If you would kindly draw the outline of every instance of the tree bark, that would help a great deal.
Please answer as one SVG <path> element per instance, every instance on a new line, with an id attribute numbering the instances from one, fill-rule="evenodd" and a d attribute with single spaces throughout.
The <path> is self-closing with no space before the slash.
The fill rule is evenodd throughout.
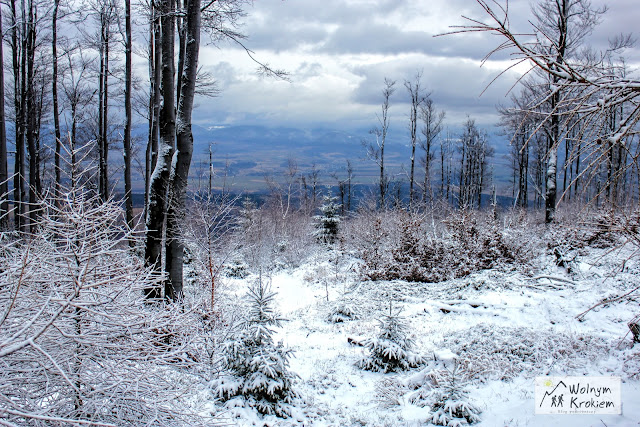
<path id="1" fill-rule="evenodd" d="M 61 191 L 61 154 L 62 148 L 58 98 L 58 68 L 57 45 L 57 19 L 59 7 L 59 0 L 54 0 L 54 7 L 52 17 L 52 90 L 53 110 L 55 145 L 54 163 L 55 175 L 55 189 L 56 201 L 57 201 Z"/>
<path id="2" fill-rule="evenodd" d="M 133 207 L 132 194 L 131 171 L 131 137 L 132 115 L 131 99 L 132 73 L 132 52 L 131 7 L 130 0 L 125 0 L 125 95 L 124 103 L 125 105 L 125 121 L 123 145 L 124 161 L 125 208 L 126 221 L 129 228 L 133 230 Z M 134 244 L 134 240 L 129 240 L 130 245 Z"/>
<path id="3" fill-rule="evenodd" d="M 8 186 L 8 163 L 6 139 L 4 92 L 4 66 L 0 71 L 0 231 L 8 229 L 9 221 L 8 215 L 9 213 L 9 206 L 8 199 L 9 195 Z M 3 53 L 3 46 L 4 42 L 1 36 L 0 37 L 0 58 L 4 58 Z M 0 36 L 2 34 L 2 15 L 0 6 Z"/>
<path id="4" fill-rule="evenodd" d="M 11 0 L 11 37 L 12 59 L 12 67 L 14 82 L 14 99 L 15 121 L 15 152 L 14 177 L 13 181 L 14 187 L 14 226 L 16 231 L 23 231 L 23 206 L 22 202 L 24 169 L 23 164 L 24 152 L 24 144 L 22 128 L 22 106 L 21 71 L 20 64 L 21 62 L 18 44 L 18 25 L 16 4 L 16 0 Z"/>
<path id="5" fill-rule="evenodd" d="M 165 296 L 175 301 L 181 299 L 183 291 L 183 263 L 184 245 L 179 229 L 184 222 L 186 205 L 186 193 L 189 172 L 193 149 L 193 139 L 191 124 L 199 52 L 201 19 L 200 0 L 188 0 L 186 7 L 185 39 L 183 72 L 180 80 L 181 84 L 180 97 L 178 106 L 177 149 L 174 155 L 173 168 L 171 172 L 170 193 L 170 203 L 167 216 L 166 269 L 169 275 L 169 280 L 165 286 Z"/>
<path id="6" fill-rule="evenodd" d="M 145 219 L 148 211 L 151 176 L 156 164 L 158 153 L 159 125 L 160 104 L 161 92 L 161 76 L 162 64 L 161 45 L 160 22 L 159 14 L 156 6 L 152 3 L 151 8 L 150 37 L 150 60 L 149 64 L 150 80 L 149 125 L 149 131 L 147 147 L 145 187 Z"/>
<path id="7" fill-rule="evenodd" d="M 547 184 L 545 206 L 545 222 L 548 223 L 552 222 L 555 216 L 557 193 L 557 153 L 560 136 L 560 123 L 559 112 L 557 111 L 560 100 L 560 94 L 559 90 L 555 90 L 551 97 L 551 112 L 550 149 L 546 180 Z M 569 12 L 569 0 L 556 0 L 557 14 L 557 25 L 558 35 L 556 63 L 563 64 L 567 45 Z M 554 87 L 557 87 L 559 83 L 559 78 L 554 75 L 549 76 Z"/>
<path id="8" fill-rule="evenodd" d="M 175 28 L 174 14 L 175 10 L 175 0 L 163 0 L 158 3 L 158 11 L 160 12 L 162 69 L 162 85 L 161 92 L 163 101 L 160 109 L 158 155 L 154 171 L 151 177 L 146 225 L 147 231 L 145 247 L 145 263 L 158 273 L 162 272 L 162 244 L 164 232 L 165 215 L 167 211 L 167 197 L 171 164 L 174 150 L 175 134 L 174 64 Z M 157 299 L 162 298 L 162 290 L 158 288 L 145 289 L 146 298 Z"/>
<path id="9" fill-rule="evenodd" d="M 104 11 L 100 10 L 100 28 L 99 53 L 100 62 L 99 65 L 99 73 L 98 77 L 99 81 L 98 90 L 98 127 L 96 136 L 98 152 L 98 192 L 102 201 L 105 201 L 103 190 L 104 187 L 103 182 L 104 145 L 102 139 L 102 133 L 104 117 L 103 115 L 104 89 L 104 44 L 105 20 Z"/>
<path id="10" fill-rule="evenodd" d="M 104 65 L 103 88 L 103 98 L 102 109 L 103 107 L 102 119 L 101 139 L 103 146 L 103 157 L 100 171 L 102 178 L 102 188 L 101 192 L 103 201 L 107 201 L 109 197 L 108 160 L 109 149 L 108 134 L 108 103 L 109 97 L 108 86 L 109 64 L 110 23 L 111 15 L 111 10 L 108 10 L 106 17 L 106 22 L 104 36 Z"/>
<path id="11" fill-rule="evenodd" d="M 36 232 L 37 219 L 38 213 L 38 203 L 41 192 L 40 169 L 40 159 L 36 136 L 36 124 L 37 108 L 35 100 L 35 60 L 36 34 L 34 8 L 33 1 L 28 2 L 28 10 L 27 21 L 25 24 L 25 51 L 23 54 L 26 61 L 26 79 L 25 83 L 26 105 L 26 117 L 24 117 L 26 124 L 26 132 L 27 146 L 29 153 L 29 208 L 30 230 L 33 234 Z"/>

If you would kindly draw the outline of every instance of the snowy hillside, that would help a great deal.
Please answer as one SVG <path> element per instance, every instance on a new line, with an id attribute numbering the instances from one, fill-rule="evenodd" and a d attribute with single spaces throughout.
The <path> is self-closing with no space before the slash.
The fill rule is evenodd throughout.
<path id="1" fill-rule="evenodd" d="M 276 293 L 274 306 L 285 320 L 274 336 L 293 352 L 289 369 L 300 377 L 294 385 L 299 395 L 290 418 L 262 417 L 250 408 L 227 407 L 226 418 L 236 425 L 293 425 L 370 426 L 423 425 L 432 412 L 434 391 L 444 376 L 455 370 L 456 379 L 468 393 L 468 402 L 480 409 L 481 426 L 630 426 L 640 422 L 640 348 L 633 344 L 627 323 L 638 313 L 637 292 L 635 298 L 623 296 L 640 285 L 640 266 L 633 246 L 619 236 L 597 236 L 581 230 L 564 233 L 563 238 L 574 235 L 576 242 L 563 241 L 561 258 L 547 244 L 560 236 L 538 228 L 529 235 L 528 249 L 534 254 L 525 265 L 498 266 L 437 283 L 421 283 L 393 280 L 368 281 L 362 279 L 363 262 L 347 250 L 316 248 L 298 268 L 282 268 L 262 278 Z M 622 378 L 623 415 L 534 415 L 534 380 L 535 376 L 617 376 Z M 371 372 L 359 368 L 358 363 L 370 353 L 367 347 L 359 344 L 380 334 L 380 318 L 389 313 L 390 301 L 394 312 L 399 309 L 408 324 L 408 338 L 414 341 L 413 351 L 425 359 L 419 367 L 397 372 Z M 242 295 L 257 278 L 251 274 L 243 279 L 225 278 L 226 295 Z M 216 410 L 226 407 L 219 402 Z"/>

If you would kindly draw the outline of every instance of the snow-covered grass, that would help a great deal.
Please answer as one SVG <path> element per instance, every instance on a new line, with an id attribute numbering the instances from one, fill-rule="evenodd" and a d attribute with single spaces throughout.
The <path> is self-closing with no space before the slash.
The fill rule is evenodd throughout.
<path id="1" fill-rule="evenodd" d="M 428 399 L 436 388 L 435 378 L 455 366 L 466 385 L 461 395 L 482 411 L 479 426 L 631 426 L 640 423 L 640 345 L 633 345 L 627 324 L 640 310 L 637 298 L 616 299 L 640 284 L 640 262 L 634 252 L 636 248 L 617 237 L 598 235 L 571 243 L 566 235 L 538 230 L 527 241 L 527 260 L 523 264 L 506 268 L 502 265 L 436 283 L 409 282 L 401 280 L 366 281 L 362 278 L 361 261 L 342 248 L 339 253 L 325 248 L 310 248 L 310 254 L 297 268 L 281 269 L 270 275 L 276 306 L 286 320 L 273 337 L 294 352 L 289 369 L 300 377 L 295 386 L 299 395 L 291 418 L 285 419 L 259 415 L 245 408 L 234 408 L 229 416 L 236 425 L 401 426 L 423 425 L 439 404 Z M 543 375 L 559 376 L 572 375 L 618 376 L 622 378 L 623 415 L 534 415 L 534 377 Z M 414 344 L 412 350 L 426 360 L 418 368 L 393 373 L 371 372 L 360 369 L 357 363 L 368 355 L 368 349 L 358 344 L 380 334 L 378 319 L 388 312 L 390 299 L 407 320 L 408 337 Z M 226 279 L 228 292 L 241 295 L 254 277 Z M 338 307 L 349 306 L 358 315 L 342 317 L 340 322 L 331 321 Z M 500 233 L 506 240 L 511 239 L 507 230 Z"/>

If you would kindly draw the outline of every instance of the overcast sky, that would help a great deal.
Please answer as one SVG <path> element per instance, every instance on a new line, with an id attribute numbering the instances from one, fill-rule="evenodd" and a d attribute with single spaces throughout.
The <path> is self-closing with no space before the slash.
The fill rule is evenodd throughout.
<path id="1" fill-rule="evenodd" d="M 214 99 L 198 99 L 194 119 L 198 124 L 287 126 L 307 128 L 324 127 L 349 130 L 375 126 L 385 76 L 396 81 L 396 93 L 391 101 L 392 125 L 406 122 L 408 113 L 407 97 L 403 82 L 421 72 L 423 86 L 430 92 L 437 107 L 446 111 L 448 123 L 457 127 L 468 114 L 482 124 L 491 125 L 496 123 L 495 105 L 508 102 L 507 93 L 519 75 L 512 71 L 498 79 L 481 95 L 486 86 L 509 63 L 506 58 L 490 61 L 480 68 L 480 59 L 501 41 L 490 34 L 454 35 L 434 38 L 433 35 L 450 31 L 450 26 L 465 23 L 461 15 L 484 19 L 483 12 L 474 0 L 257 0 L 248 9 L 243 32 L 248 35 L 247 46 L 255 51 L 257 57 L 275 68 L 285 68 L 290 74 L 291 82 L 262 78 L 255 73 L 256 67 L 242 50 L 230 45 L 203 46 L 199 62 L 218 79 L 221 96 Z M 606 47 L 608 37 L 624 32 L 634 32 L 640 17 L 639 0 L 616 0 L 610 2 L 608 11 L 589 42 L 594 47 Z M 512 29 L 523 31 L 529 30 L 530 4 L 529 0 L 511 0 Z M 639 54 L 637 48 L 627 54 L 633 64 L 638 64 Z M 594 5 L 605 5 L 599 0 L 593 0 Z"/>

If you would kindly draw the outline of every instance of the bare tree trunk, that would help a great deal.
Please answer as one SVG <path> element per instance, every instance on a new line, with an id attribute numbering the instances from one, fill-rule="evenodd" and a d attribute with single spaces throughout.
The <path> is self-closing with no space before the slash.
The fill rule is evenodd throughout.
<path id="1" fill-rule="evenodd" d="M 100 27 L 99 52 L 100 61 L 99 65 L 98 106 L 98 127 L 96 135 L 98 152 L 98 193 L 102 201 L 105 201 L 103 190 L 104 186 L 103 182 L 104 146 L 102 139 L 103 122 L 105 119 L 103 115 L 104 110 L 103 106 L 104 100 L 104 56 L 104 40 L 105 36 L 104 34 L 106 25 L 105 20 L 104 11 L 100 10 Z"/>
<path id="2" fill-rule="evenodd" d="M 146 222 L 147 233 L 145 247 L 145 263 L 159 273 L 162 271 L 162 246 L 164 231 L 165 215 L 167 211 L 167 199 L 171 164 L 174 150 L 175 130 L 174 68 L 174 51 L 175 23 L 173 13 L 175 9 L 175 0 L 162 0 L 158 5 L 158 12 L 160 13 L 162 69 L 162 86 L 161 91 L 163 99 L 159 122 L 159 132 L 158 155 L 154 171 L 151 177 L 149 195 L 149 203 Z M 158 288 L 145 289 L 146 297 L 154 299 L 162 298 L 162 291 Z"/>
<path id="3" fill-rule="evenodd" d="M 389 119 L 388 115 L 389 105 L 389 99 L 395 90 L 393 87 L 396 81 L 392 81 L 385 78 L 385 87 L 383 91 L 382 117 L 380 121 L 381 123 L 380 159 L 380 184 L 379 182 L 380 190 L 380 210 L 384 209 L 387 183 L 387 179 L 385 174 L 384 157 L 386 138 L 389 126 Z"/>
<path id="4" fill-rule="evenodd" d="M 30 229 L 33 234 L 36 230 L 38 206 L 38 200 L 41 194 L 40 169 L 40 160 L 36 137 L 36 121 L 37 111 L 35 99 L 35 59 L 36 35 L 34 9 L 33 0 L 28 1 L 28 20 L 25 24 L 25 40 L 26 38 L 24 57 L 26 60 L 26 79 L 25 83 L 26 97 L 26 118 L 25 116 L 27 145 L 29 153 L 29 207 Z"/>
<path id="5" fill-rule="evenodd" d="M 9 195 L 8 186 L 8 163 L 6 139 L 5 107 L 4 98 L 4 66 L 0 71 L 0 231 L 8 229 L 9 223 L 8 212 L 9 214 L 9 206 L 8 199 Z M 3 41 L 0 36 L 0 58 L 4 58 L 3 53 Z M 2 23 L 1 6 L 0 9 L 0 35 L 2 35 Z"/>
<path id="6" fill-rule="evenodd" d="M 102 92 L 103 98 L 102 109 L 103 107 L 102 119 L 101 139 L 103 146 L 103 157 L 101 165 L 100 173 L 102 177 L 102 183 L 103 187 L 101 191 L 103 201 L 108 200 L 109 196 L 108 169 L 108 156 L 109 152 L 108 131 L 108 101 L 109 97 L 108 86 L 109 64 L 110 23 L 111 15 L 111 9 L 108 12 L 104 36 L 104 65 L 103 88 Z"/>
<path id="7" fill-rule="evenodd" d="M 424 98 L 421 94 L 420 81 L 422 73 L 418 72 L 415 77 L 415 83 L 406 80 L 404 84 L 410 95 L 411 99 L 410 122 L 409 126 L 410 132 L 411 153 L 410 164 L 409 187 L 409 206 L 412 206 L 414 198 L 415 155 L 417 142 L 417 130 L 418 110 L 420 106 L 424 101 Z"/>
<path id="8" fill-rule="evenodd" d="M 157 8 L 153 3 L 151 8 L 150 37 L 150 60 L 149 64 L 150 70 L 150 91 L 149 114 L 149 135 L 147 148 L 145 190 L 145 218 L 148 210 L 151 176 L 156 164 L 158 152 L 159 127 L 161 74 L 162 66 L 161 41 L 160 28 L 160 20 Z"/>
<path id="9" fill-rule="evenodd" d="M 551 140 L 549 146 L 550 149 L 546 181 L 547 181 L 546 198 L 545 222 L 549 223 L 553 221 L 555 214 L 557 195 L 557 185 L 556 181 L 557 167 L 557 153 L 560 136 L 560 119 L 557 111 L 560 101 L 560 92 L 556 89 L 551 97 Z M 558 38 L 556 60 L 557 64 L 563 64 L 567 45 L 569 13 L 570 4 L 568 0 L 557 0 L 556 5 Z M 559 78 L 555 75 L 550 77 L 555 88 L 559 83 Z"/>
<path id="10" fill-rule="evenodd" d="M 54 166 L 55 172 L 55 193 L 57 203 L 61 190 L 61 154 L 62 148 L 58 98 L 58 68 L 57 45 L 57 19 L 60 0 L 54 0 L 54 7 L 52 17 L 52 89 L 53 111 L 55 142 Z"/>
<path id="11" fill-rule="evenodd" d="M 351 211 L 352 195 L 352 190 L 353 168 L 350 161 L 350 160 L 347 160 L 347 208 L 346 206 L 347 213 Z"/>
<path id="12" fill-rule="evenodd" d="M 184 245 L 179 227 L 184 224 L 186 196 L 189 170 L 193 151 L 193 137 L 191 129 L 191 119 L 195 89 L 200 40 L 201 13 L 200 6 L 201 0 L 188 0 L 186 17 L 185 30 L 186 42 L 184 48 L 184 69 L 180 80 L 181 86 L 178 108 L 178 126 L 176 135 L 177 149 L 174 155 L 174 168 L 171 172 L 170 193 L 170 203 L 168 207 L 167 226 L 166 269 L 169 275 L 169 280 L 165 286 L 165 296 L 175 301 L 181 299 L 183 290 L 183 263 Z"/>
<path id="13" fill-rule="evenodd" d="M 131 9 L 130 0 L 125 0 L 125 95 L 124 103 L 125 105 L 125 114 L 126 118 L 125 122 L 123 143 L 124 159 L 125 210 L 126 221 L 129 228 L 133 229 L 133 207 L 132 194 L 131 171 L 131 137 L 132 115 L 131 99 L 132 71 L 132 48 Z M 134 240 L 130 240 L 130 245 L 134 244 Z"/>
<path id="14" fill-rule="evenodd" d="M 15 148 L 16 152 L 15 156 L 14 173 L 14 218 L 15 230 L 20 231 L 24 231 L 24 207 L 23 203 L 24 185 L 24 143 L 23 122 L 22 118 L 23 114 L 23 100 L 21 64 L 20 49 L 18 45 L 18 22 L 17 15 L 16 0 L 11 0 L 11 36 L 12 58 L 12 66 L 14 81 L 14 98 L 15 120 Z"/>

